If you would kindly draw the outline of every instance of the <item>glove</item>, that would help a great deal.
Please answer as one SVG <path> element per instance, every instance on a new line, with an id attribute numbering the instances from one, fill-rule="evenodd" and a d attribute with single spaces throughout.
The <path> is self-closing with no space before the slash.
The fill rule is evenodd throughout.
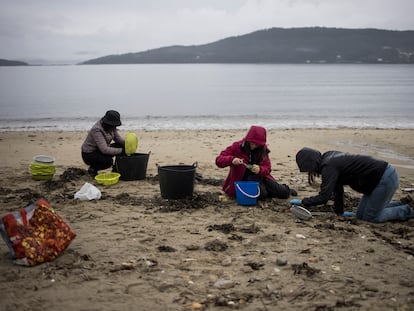
<path id="1" fill-rule="evenodd" d="M 259 174 L 260 170 L 260 166 L 256 164 L 254 164 L 253 166 L 252 164 L 251 172 L 253 172 L 255 174 Z"/>
<path id="2" fill-rule="evenodd" d="M 344 217 L 354 217 L 357 215 L 353 212 L 347 211 L 346 210 L 343 214 Z"/>
<path id="3" fill-rule="evenodd" d="M 291 201 L 290 199 L 290 204 L 295 205 L 300 205 L 302 201 L 303 200 L 297 199 L 292 199 Z"/>

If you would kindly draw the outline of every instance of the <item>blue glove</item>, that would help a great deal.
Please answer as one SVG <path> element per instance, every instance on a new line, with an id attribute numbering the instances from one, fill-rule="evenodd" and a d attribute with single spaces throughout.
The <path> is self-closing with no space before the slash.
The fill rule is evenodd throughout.
<path id="1" fill-rule="evenodd" d="M 302 201 L 303 200 L 297 199 L 292 199 L 291 201 L 290 199 L 290 204 L 295 205 L 300 205 Z"/>
<path id="2" fill-rule="evenodd" d="M 357 215 L 353 212 L 345 211 L 343 214 L 344 217 L 354 217 Z"/>

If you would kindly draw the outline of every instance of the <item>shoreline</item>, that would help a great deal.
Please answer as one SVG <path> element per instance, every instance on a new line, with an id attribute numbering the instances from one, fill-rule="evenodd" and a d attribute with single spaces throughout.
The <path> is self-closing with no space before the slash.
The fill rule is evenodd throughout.
<path id="1" fill-rule="evenodd" d="M 414 178 L 414 142 L 407 138 L 414 137 L 414 130 L 392 129 L 371 129 L 348 128 L 344 129 L 267 129 L 267 141 L 274 170 L 278 168 L 277 162 L 292 169 L 297 169 L 294 160 L 296 152 L 304 146 L 312 147 L 321 151 L 336 150 L 353 153 L 362 153 L 387 160 L 396 167 L 400 174 L 407 174 Z M 151 174 L 155 172 L 156 163 L 163 164 L 192 163 L 197 162 L 206 169 L 209 175 L 226 175 L 215 167 L 214 161 L 219 152 L 232 142 L 243 138 L 247 130 L 240 129 L 236 130 L 158 130 L 132 131 L 137 134 L 139 140 L 137 152 L 146 153 L 151 152 L 148 168 Z M 0 133 L 0 155 L 3 160 L 0 167 L 17 167 L 27 165 L 35 155 L 48 154 L 55 157 L 57 167 L 75 166 L 85 168 L 86 166 L 83 162 L 80 155 L 80 146 L 86 136 L 86 131 L 10 131 Z M 128 131 L 120 130 L 121 135 L 125 135 Z"/>

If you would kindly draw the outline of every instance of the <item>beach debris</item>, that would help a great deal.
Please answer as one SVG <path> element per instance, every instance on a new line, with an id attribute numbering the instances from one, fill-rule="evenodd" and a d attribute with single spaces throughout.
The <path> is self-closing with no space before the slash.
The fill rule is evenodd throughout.
<path id="1" fill-rule="evenodd" d="M 223 251 L 227 250 L 228 246 L 226 243 L 218 240 L 214 240 L 207 243 L 206 242 L 205 248 L 206 250 L 211 251 Z"/>
<path id="2" fill-rule="evenodd" d="M 295 234 L 296 238 L 303 239 L 307 239 L 305 238 L 307 237 L 302 234 L 296 234 L 296 236 Z"/>
<path id="3" fill-rule="evenodd" d="M 109 270 L 111 272 L 116 272 L 124 270 L 134 270 L 137 266 L 137 264 L 138 263 L 130 261 L 132 262 L 124 262 L 119 265 L 118 265 L 114 267 Z"/>
<path id="4" fill-rule="evenodd" d="M 93 185 L 87 182 L 81 187 L 81 189 L 75 193 L 74 198 L 82 201 L 89 200 L 96 200 L 100 199 L 102 195 L 100 190 Z"/>
<path id="5" fill-rule="evenodd" d="M 186 248 L 186 250 L 192 251 L 199 250 L 200 248 L 200 246 L 195 244 L 192 244 L 188 245 L 184 248 Z"/>
<path id="6" fill-rule="evenodd" d="M 146 267 L 144 268 L 153 267 L 159 264 L 156 260 L 144 258 L 139 258 L 135 260 L 130 260 L 126 262 L 122 262 L 121 264 L 115 266 L 108 271 L 112 272 L 116 272 L 124 270 L 133 270 L 140 267 Z"/>
<path id="7" fill-rule="evenodd" d="M 236 241 L 240 241 L 244 240 L 244 237 L 236 234 L 233 234 L 227 239 Z"/>
<path id="8" fill-rule="evenodd" d="M 199 180 L 196 179 L 199 183 L 205 185 L 220 186 L 224 183 L 224 179 L 220 178 L 201 178 L 203 179 Z"/>
<path id="9" fill-rule="evenodd" d="M 163 199 L 159 197 L 154 200 L 153 207 L 157 207 L 160 212 L 173 212 L 185 210 L 189 210 L 202 209 L 213 204 L 220 204 L 217 193 L 212 192 L 210 193 L 201 193 L 203 194 L 194 193 L 192 197 L 183 199 L 176 199 L 178 200 L 170 199 Z"/>
<path id="10" fill-rule="evenodd" d="M 236 284 L 237 283 L 233 280 L 227 279 L 219 279 L 214 283 L 214 287 L 221 289 L 226 289 L 233 288 Z"/>
<path id="11" fill-rule="evenodd" d="M 224 295 L 219 295 L 208 299 L 214 301 L 214 305 L 217 306 L 227 306 L 233 309 L 237 309 L 242 305 L 247 304 L 245 303 L 250 302 L 256 297 L 254 293 L 249 293 L 243 292 L 245 293 L 237 292 L 230 292 L 232 293 L 227 293 Z"/>
<path id="12" fill-rule="evenodd" d="M 124 265 L 125 264 L 121 264 L 121 266 L 128 267 L 128 266 L 143 267 L 153 267 L 158 265 L 158 263 L 156 260 L 147 258 L 139 258 L 135 260 L 130 260 Z"/>
<path id="13" fill-rule="evenodd" d="M 77 180 L 84 176 L 88 175 L 87 171 L 86 170 L 74 167 L 70 167 L 67 169 L 59 176 L 62 181 L 69 182 L 75 180 Z"/>
<path id="14" fill-rule="evenodd" d="M 221 263 L 223 267 L 224 266 L 230 266 L 232 264 L 232 260 L 231 256 L 225 256 L 227 257 L 223 259 Z"/>
<path id="15" fill-rule="evenodd" d="M 176 249 L 170 246 L 161 245 L 163 246 L 159 246 L 158 249 L 161 252 L 175 252 L 176 250 Z"/>
<path id="16" fill-rule="evenodd" d="M 201 310 L 203 308 L 203 304 L 202 304 L 198 302 L 192 302 L 191 307 L 192 310 Z"/>
<path id="17" fill-rule="evenodd" d="M 259 270 L 263 268 L 264 264 L 265 263 L 260 263 L 252 261 L 247 261 L 245 264 L 245 266 L 249 266 L 250 267 L 254 270 Z"/>
<path id="18" fill-rule="evenodd" d="M 310 277 L 316 274 L 320 273 L 321 270 L 319 269 L 313 268 L 309 266 L 306 262 L 301 263 L 303 264 L 293 264 L 291 265 L 293 270 L 294 270 L 294 275 L 301 274 L 306 274 L 306 276 Z"/>
<path id="19" fill-rule="evenodd" d="M 231 232 L 236 230 L 233 224 L 227 223 L 226 224 L 216 225 L 210 225 L 207 227 L 208 231 L 214 231 L 212 230 L 220 231 L 226 234 L 230 233 Z"/>
<path id="20" fill-rule="evenodd" d="M 279 266 L 283 266 L 287 265 L 288 261 L 287 259 L 279 258 L 277 258 L 276 261 L 276 265 Z"/>
<path id="21" fill-rule="evenodd" d="M 280 273 L 281 270 L 280 269 L 275 267 L 274 269 L 273 267 L 273 272 L 275 272 L 271 274 L 274 275 L 274 273 Z"/>
<path id="22" fill-rule="evenodd" d="M 260 227 L 258 226 L 254 223 L 249 226 L 242 228 L 239 229 L 240 232 L 249 233 L 258 233 L 260 231 Z"/>
<path id="23" fill-rule="evenodd" d="M 120 204 L 125 205 L 129 204 L 130 205 L 138 205 L 142 204 L 142 198 L 138 197 L 134 197 L 127 193 L 120 193 L 113 197 L 114 201 Z"/>
<path id="24" fill-rule="evenodd" d="M 227 202 L 228 202 L 228 197 L 225 195 L 219 195 L 218 197 L 219 201 L 224 203 Z"/>

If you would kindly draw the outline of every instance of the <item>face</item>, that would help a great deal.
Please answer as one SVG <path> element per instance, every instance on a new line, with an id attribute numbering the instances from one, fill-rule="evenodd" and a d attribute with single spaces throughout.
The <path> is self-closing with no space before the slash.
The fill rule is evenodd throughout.
<path id="1" fill-rule="evenodd" d="M 249 142 L 250 148 L 252 150 L 256 149 L 258 146 L 258 145 L 252 142 Z"/>

